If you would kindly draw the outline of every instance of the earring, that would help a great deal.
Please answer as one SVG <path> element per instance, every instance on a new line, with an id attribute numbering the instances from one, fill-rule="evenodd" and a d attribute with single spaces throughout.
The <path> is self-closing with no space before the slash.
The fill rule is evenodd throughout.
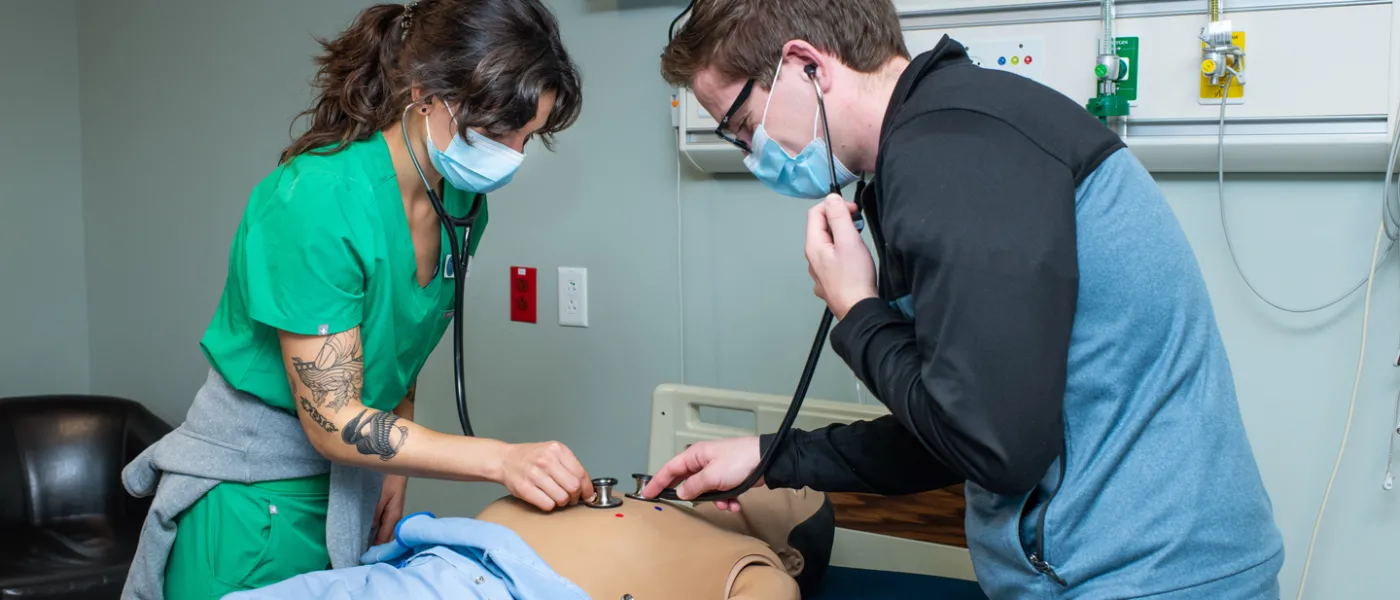
<path id="1" fill-rule="evenodd" d="M 420 106 L 419 110 L 421 114 L 426 115 L 430 112 L 430 107 L 426 105 L 423 106 Z"/>

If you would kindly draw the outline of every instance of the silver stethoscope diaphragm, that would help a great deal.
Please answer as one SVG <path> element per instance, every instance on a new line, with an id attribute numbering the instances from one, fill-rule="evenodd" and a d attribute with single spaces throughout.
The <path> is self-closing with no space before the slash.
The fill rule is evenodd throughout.
<path id="1" fill-rule="evenodd" d="M 593 508 L 612 508 L 622 505 L 622 500 L 613 495 L 613 488 L 617 485 L 618 481 L 614 478 L 596 478 L 592 480 L 592 484 L 595 490 L 595 496 L 589 501 L 584 504 Z"/>
<path id="2" fill-rule="evenodd" d="M 635 479 L 636 485 L 636 490 L 632 493 L 625 494 L 625 497 L 635 500 L 647 502 L 658 502 L 658 500 L 644 497 L 642 493 L 646 486 L 653 477 L 647 474 L 637 474 L 635 473 L 631 476 Z"/>

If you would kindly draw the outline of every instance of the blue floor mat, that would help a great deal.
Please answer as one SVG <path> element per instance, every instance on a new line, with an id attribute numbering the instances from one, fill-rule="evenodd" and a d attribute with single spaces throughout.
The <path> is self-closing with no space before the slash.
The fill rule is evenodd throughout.
<path id="1" fill-rule="evenodd" d="M 987 600 L 975 582 L 930 576 L 838 567 L 832 566 L 823 579 L 821 591 L 805 600 L 887 600 L 896 599 Z"/>

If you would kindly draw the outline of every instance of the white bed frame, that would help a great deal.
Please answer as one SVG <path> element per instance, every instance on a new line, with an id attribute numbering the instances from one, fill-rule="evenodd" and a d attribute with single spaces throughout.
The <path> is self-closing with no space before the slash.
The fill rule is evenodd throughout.
<path id="1" fill-rule="evenodd" d="M 667 384 L 654 390 L 651 420 L 648 470 L 654 474 L 671 458 L 695 442 L 773 432 L 778 430 L 791 398 L 755 393 Z M 976 581 L 967 549 L 940 544 L 915 541 L 864 532 L 837 528 L 832 565 L 852 568 L 920 574 Z M 797 429 L 812 429 L 833 423 L 845 423 L 876 418 L 889 413 L 885 407 L 810 399 L 804 403 L 795 423 Z M 701 407 L 708 407 L 751 414 L 757 430 L 702 421 Z"/>

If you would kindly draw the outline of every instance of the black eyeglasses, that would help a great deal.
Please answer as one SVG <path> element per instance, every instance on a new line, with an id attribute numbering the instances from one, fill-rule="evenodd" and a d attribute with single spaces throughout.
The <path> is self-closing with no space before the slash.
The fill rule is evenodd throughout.
<path id="1" fill-rule="evenodd" d="M 751 93 L 755 80 L 749 79 L 741 90 L 733 103 L 719 123 L 715 131 L 716 135 L 722 139 L 734 145 L 747 154 L 751 152 L 749 144 L 739 139 L 728 130 L 728 126 L 731 119 L 743 105 Z"/>

